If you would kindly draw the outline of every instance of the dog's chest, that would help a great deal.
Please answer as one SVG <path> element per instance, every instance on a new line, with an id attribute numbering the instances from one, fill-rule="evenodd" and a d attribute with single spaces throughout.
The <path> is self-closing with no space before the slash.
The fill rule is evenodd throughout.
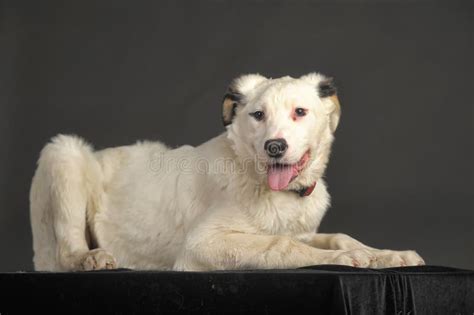
<path id="1" fill-rule="evenodd" d="M 326 209 L 315 202 L 314 198 L 302 197 L 297 195 L 293 196 L 283 196 L 279 196 L 267 197 L 267 199 L 256 204 L 254 209 L 251 208 L 253 224 L 263 233 L 268 234 L 293 235 L 301 233 L 314 232 L 318 228 Z"/>

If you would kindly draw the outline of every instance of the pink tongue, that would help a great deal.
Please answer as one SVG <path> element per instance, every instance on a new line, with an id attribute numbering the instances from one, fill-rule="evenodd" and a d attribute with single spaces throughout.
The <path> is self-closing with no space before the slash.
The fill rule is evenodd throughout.
<path id="1" fill-rule="evenodd" d="M 285 189 L 289 184 L 292 178 L 297 175 L 297 171 L 296 167 L 292 166 L 283 166 L 280 165 L 276 166 L 270 166 L 267 172 L 268 184 L 272 190 L 279 191 Z"/>

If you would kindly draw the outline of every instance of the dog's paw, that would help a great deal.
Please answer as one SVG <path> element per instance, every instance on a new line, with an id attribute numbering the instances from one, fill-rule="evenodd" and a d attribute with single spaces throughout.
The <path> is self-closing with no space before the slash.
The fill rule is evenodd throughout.
<path id="1" fill-rule="evenodd" d="M 356 267 L 368 267 L 372 265 L 376 260 L 376 256 L 369 250 L 361 248 L 357 248 L 359 249 L 355 249 L 343 251 L 335 256 L 330 263 L 332 264 L 345 265 Z"/>
<path id="2" fill-rule="evenodd" d="M 113 269 L 117 268 L 117 264 L 115 258 L 105 250 L 98 248 L 100 249 L 95 249 L 90 251 L 85 254 L 81 263 L 82 270 L 86 271 L 95 270 L 109 269 Z"/>
<path id="3" fill-rule="evenodd" d="M 405 266 L 416 266 L 425 264 L 424 260 L 414 251 L 409 250 L 405 251 L 380 250 L 379 250 L 375 250 L 374 253 L 377 259 L 371 264 L 371 267 L 376 268 L 400 267 Z"/>

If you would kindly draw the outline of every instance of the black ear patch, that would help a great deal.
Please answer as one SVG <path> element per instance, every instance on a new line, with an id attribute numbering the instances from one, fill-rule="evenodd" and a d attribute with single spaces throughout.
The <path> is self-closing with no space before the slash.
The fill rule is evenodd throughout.
<path id="1" fill-rule="evenodd" d="M 225 127 L 226 126 L 230 124 L 231 124 L 233 119 L 236 114 L 236 110 L 238 105 L 239 105 L 243 98 L 242 94 L 239 93 L 230 89 L 229 90 L 224 96 L 223 101 L 222 121 Z"/>
<path id="2" fill-rule="evenodd" d="M 334 79 L 333 78 L 329 78 L 324 80 L 319 83 L 318 88 L 319 96 L 322 98 L 329 97 L 334 95 L 337 93 L 337 89 L 334 83 Z"/>
<path id="3" fill-rule="evenodd" d="M 233 101 L 238 102 L 240 102 L 242 99 L 242 94 L 239 93 L 235 91 L 229 89 L 229 91 L 224 95 L 224 99 L 228 98 Z"/>

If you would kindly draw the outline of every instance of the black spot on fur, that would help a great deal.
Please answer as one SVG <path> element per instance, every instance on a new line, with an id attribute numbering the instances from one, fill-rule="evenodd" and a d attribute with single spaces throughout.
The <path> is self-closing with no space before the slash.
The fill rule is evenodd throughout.
<path id="1" fill-rule="evenodd" d="M 236 114 L 237 103 L 234 103 L 232 109 L 232 116 L 233 118 Z"/>
<path id="2" fill-rule="evenodd" d="M 330 78 L 320 82 L 318 87 L 319 91 L 319 96 L 322 98 L 329 97 L 334 95 L 337 93 L 337 89 L 332 78 Z"/>
<path id="3" fill-rule="evenodd" d="M 232 101 L 239 102 L 242 100 L 242 94 L 230 90 L 229 92 L 224 95 L 224 99 L 228 98 L 232 100 Z"/>

